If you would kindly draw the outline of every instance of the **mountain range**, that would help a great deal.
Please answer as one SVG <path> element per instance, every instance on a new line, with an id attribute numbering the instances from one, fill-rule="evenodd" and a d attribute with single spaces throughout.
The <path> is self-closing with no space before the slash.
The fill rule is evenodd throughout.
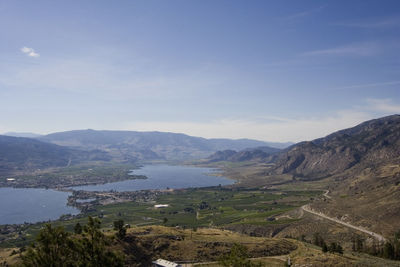
<path id="1" fill-rule="evenodd" d="M 7 132 L 3 134 L 7 136 L 18 137 L 33 138 L 37 138 L 41 136 L 42 136 L 42 135 L 34 133 L 28 132 Z"/>
<path id="2" fill-rule="evenodd" d="M 400 115 L 394 115 L 368 121 L 351 128 L 338 131 L 322 138 L 298 143 L 281 150 L 278 149 L 257 147 L 239 151 L 229 150 L 219 151 L 208 157 L 209 162 L 228 161 L 249 161 L 274 163 L 276 165 L 269 174 L 289 174 L 301 179 L 308 180 L 319 179 L 342 173 L 347 170 L 352 169 L 381 166 L 381 164 L 396 163 L 400 162 Z"/>
<path id="3" fill-rule="evenodd" d="M 108 131 L 80 130 L 50 134 L 33 139 L 20 137 L 0 136 L 0 174 L 52 167 L 60 167 L 82 162 L 93 161 L 137 162 L 144 160 L 182 160 L 206 158 L 205 162 L 213 163 L 221 161 L 267 163 L 265 169 L 260 172 L 260 177 L 275 177 L 273 181 L 278 181 L 280 176 L 284 175 L 286 183 L 318 183 L 319 187 L 328 189 L 330 198 L 322 201 L 315 200 L 311 206 L 333 217 L 344 218 L 349 221 L 376 231 L 382 232 L 379 228 L 383 225 L 384 231 L 393 232 L 400 227 L 400 115 L 393 115 L 364 122 L 354 127 L 336 132 L 322 138 L 295 144 L 283 149 L 268 147 L 265 142 L 245 139 L 236 140 L 222 139 L 208 139 L 172 133 L 150 132 Z"/>
<path id="4" fill-rule="evenodd" d="M 253 147 L 266 146 L 267 142 L 247 139 L 232 140 L 228 139 L 208 139 L 175 133 L 153 132 L 113 131 L 78 130 L 56 133 L 41 136 L 29 133 L 7 133 L 14 136 L 0 136 L 0 174 L 24 171 L 31 171 L 36 169 L 52 167 L 61 167 L 89 161 L 110 161 L 130 163 L 141 161 L 156 160 L 181 161 L 204 158 L 217 151 L 223 149 L 231 148 L 240 150 Z M 274 151 L 279 149 L 266 147 Z M 276 144 L 284 147 L 284 143 Z M 28 138 L 26 136 L 35 138 Z"/>
<path id="5" fill-rule="evenodd" d="M 111 159 L 106 153 L 98 150 L 86 151 L 81 151 L 53 144 L 43 142 L 29 138 L 5 136 L 0 135 L 0 174 L 5 174 L 23 171 L 32 171 L 40 168 L 57 167 L 63 167 L 75 163 L 94 160 L 103 160 L 107 161 Z"/>
<path id="6" fill-rule="evenodd" d="M 207 139 L 199 137 L 193 137 L 184 134 L 161 132 L 112 131 L 76 130 L 71 131 L 55 133 L 39 137 L 38 140 L 55 144 L 83 150 L 90 150 L 97 149 L 105 151 L 115 158 L 122 161 L 153 160 L 173 160 L 178 161 L 204 158 L 219 150 L 230 149 L 235 149 L 240 150 L 253 147 L 268 146 L 268 142 L 246 139 L 233 140 L 229 139 Z M 285 146 L 282 142 L 279 146 Z"/>
<path id="7" fill-rule="evenodd" d="M 249 157 L 243 158 L 243 161 L 254 162 L 253 169 L 260 163 L 271 163 L 268 168 L 259 172 L 258 178 L 269 184 L 272 180 L 275 185 L 292 183 L 292 189 L 297 186 L 302 187 L 320 188 L 326 190 L 324 197 L 313 201 L 312 208 L 327 215 L 389 236 L 400 229 L 400 115 L 393 115 L 364 122 L 354 127 L 336 132 L 322 138 L 296 144 L 271 155 L 261 153 L 256 149 L 252 149 Z M 245 152 L 225 151 L 220 151 L 206 159 L 210 162 L 225 161 L 238 161 L 238 155 Z"/>

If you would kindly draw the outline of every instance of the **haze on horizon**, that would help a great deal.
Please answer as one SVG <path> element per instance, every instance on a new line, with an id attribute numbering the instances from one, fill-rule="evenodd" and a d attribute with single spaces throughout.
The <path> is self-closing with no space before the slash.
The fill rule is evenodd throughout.
<path id="1" fill-rule="evenodd" d="M 1 0 L 0 5 L 0 110 L 0 133 L 13 131 L 43 133 L 80 129 L 93 129 L 178 132 L 209 138 L 247 138 L 277 142 L 311 140 L 370 119 L 400 112 L 400 1 L 395 1 L 255 1 L 152 1 L 120 1 L 116 4 L 108 1 L 23 1 Z"/>

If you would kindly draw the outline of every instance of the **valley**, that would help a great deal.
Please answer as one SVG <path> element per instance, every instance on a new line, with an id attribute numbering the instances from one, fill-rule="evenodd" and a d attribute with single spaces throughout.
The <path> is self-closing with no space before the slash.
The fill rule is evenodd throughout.
<path id="1" fill-rule="evenodd" d="M 221 0 L 215 1 L 149 0 L 96 1 L 0 0 L 0 231 L 0 267 L 289 267 L 400 267 L 400 0 L 270 1 Z"/>
<path id="2" fill-rule="evenodd" d="M 20 188 L 46 188 L 69 192 L 65 203 L 80 210 L 79 214 L 66 214 L 50 222 L 54 227 L 61 226 L 71 233 L 77 224 L 84 225 L 88 216 L 101 219 L 103 232 L 113 234 L 113 223 L 121 219 L 129 228 L 128 232 L 137 238 L 139 232 L 144 231 L 143 237 L 150 233 L 152 242 L 161 242 L 163 247 L 175 247 L 178 252 L 182 245 L 176 236 L 185 235 L 184 241 L 195 234 L 199 238 L 206 238 L 206 231 L 226 231 L 229 238 L 237 234 L 254 238 L 264 238 L 268 244 L 290 242 L 294 247 L 289 251 L 276 252 L 275 256 L 287 255 L 276 262 L 279 267 L 290 253 L 293 262 L 315 263 L 324 258 L 332 264 L 337 260 L 345 265 L 360 261 L 367 266 L 377 266 L 375 256 L 385 257 L 387 243 L 397 249 L 397 232 L 400 228 L 399 196 L 400 176 L 400 116 L 395 115 L 371 121 L 309 142 L 302 142 L 283 149 L 258 146 L 237 151 L 225 150 L 211 152 L 205 157 L 190 157 L 180 162 L 175 154 L 163 154 L 158 150 L 151 151 L 162 157 L 140 158 L 134 156 L 137 146 L 123 157 L 108 145 L 100 144 L 84 147 L 77 142 L 72 146 L 65 147 L 60 141 L 45 147 L 79 155 L 80 160 L 68 160 L 65 166 L 37 163 L 40 165 L 25 164 L 26 168 L 8 169 L 0 180 L 0 186 Z M 46 223 L 36 221 L 18 225 L 6 224 L 0 226 L 0 246 L 4 248 L 23 248 L 33 241 Z M 190 254 L 176 254 L 168 250 L 150 249 L 151 257 L 160 256 L 183 262 L 211 261 L 219 260 L 204 248 L 214 247 L 226 251 L 226 246 L 218 243 L 197 245 L 199 250 Z M 327 256 L 313 251 L 319 248 L 314 246 L 316 234 L 328 244 L 340 244 L 348 256 L 336 255 Z M 257 252 L 250 247 L 249 252 L 253 258 L 264 258 L 272 255 Z M 164 239 L 165 231 L 172 233 L 183 231 L 170 239 Z M 18 161 L 30 162 L 29 152 L 25 152 L 25 158 L 18 158 Z M 93 158 L 93 154 L 106 155 L 103 159 Z M 311 251 L 312 256 L 303 257 L 304 251 Z M 9 158 L 6 166 L 12 166 L 13 158 Z M 112 132 L 111 137 L 118 139 L 119 134 Z M 399 266 L 394 261 L 386 266 Z M 102 131 L 100 137 L 109 139 Z M 296 252 L 303 255 L 296 260 Z M 155 145 L 150 143 L 146 146 L 150 149 Z M 32 142 L 23 138 L 22 142 Z M 146 155 L 153 155 L 147 150 Z"/>

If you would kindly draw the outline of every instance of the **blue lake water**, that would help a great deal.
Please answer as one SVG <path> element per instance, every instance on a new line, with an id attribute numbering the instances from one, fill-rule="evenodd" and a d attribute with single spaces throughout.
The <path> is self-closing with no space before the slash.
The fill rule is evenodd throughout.
<path id="1" fill-rule="evenodd" d="M 26 222 L 36 222 L 56 219 L 65 214 L 78 214 L 80 210 L 66 205 L 67 203 L 67 199 L 70 193 L 43 189 L 21 188 L 0 188 L 0 224 L 18 224 Z"/>
<path id="2" fill-rule="evenodd" d="M 79 210 L 73 207 L 67 206 L 67 198 L 71 193 L 52 190 L 27 188 L 0 188 L 0 224 L 17 224 L 27 222 L 31 223 L 57 219 L 64 214 L 78 214 Z M 212 176 L 209 174 L 217 172 L 213 169 L 209 168 L 201 168 L 185 166 L 157 165 L 147 165 L 139 169 L 132 171 L 132 174 L 145 175 L 149 179 L 139 179 L 96 185 L 72 187 L 76 190 L 99 191 L 107 191 L 111 190 L 120 191 L 132 191 L 154 189 L 202 187 L 224 185 L 232 184 L 234 181 L 222 177 Z"/>
<path id="3" fill-rule="evenodd" d="M 139 179 L 96 185 L 72 187 L 75 190 L 98 191 L 107 191 L 111 190 L 120 191 L 131 191 L 155 189 L 165 189 L 170 188 L 177 189 L 181 188 L 214 186 L 234 184 L 234 181 L 223 177 L 209 175 L 216 172 L 216 169 L 185 166 L 163 165 L 147 165 L 139 169 L 132 171 L 132 174 L 139 175 L 144 175 L 149 179 Z"/>

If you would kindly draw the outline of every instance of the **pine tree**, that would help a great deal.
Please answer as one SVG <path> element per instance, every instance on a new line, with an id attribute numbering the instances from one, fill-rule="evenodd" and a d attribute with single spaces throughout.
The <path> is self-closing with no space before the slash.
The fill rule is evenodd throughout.
<path id="1" fill-rule="evenodd" d="M 328 248 L 325 242 L 324 242 L 322 247 L 322 251 L 325 253 L 328 252 Z"/>
<path id="2" fill-rule="evenodd" d="M 336 252 L 337 248 L 337 244 L 334 242 L 332 242 L 329 247 L 329 249 L 328 247 L 329 252 L 333 253 Z"/>
<path id="3" fill-rule="evenodd" d="M 391 242 L 389 241 L 387 241 L 384 246 L 383 255 L 384 258 L 393 259 L 394 259 L 394 248 Z"/>
<path id="4" fill-rule="evenodd" d="M 110 251 L 106 249 L 107 240 L 104 235 L 100 230 L 101 223 L 99 219 L 90 217 L 88 219 L 88 223 L 83 229 L 83 237 L 81 241 L 82 246 L 82 250 L 84 257 L 84 261 L 88 263 L 90 267 L 101 266 L 122 266 L 122 262 L 118 256 Z"/>
<path id="5" fill-rule="evenodd" d="M 223 266 L 228 267 L 255 267 L 262 266 L 262 264 L 260 263 L 254 263 L 249 260 L 248 259 L 248 255 L 246 247 L 240 244 L 234 244 L 229 254 L 224 255 L 219 259 L 219 263 Z"/>
<path id="6" fill-rule="evenodd" d="M 340 253 L 338 254 L 343 254 L 343 249 L 341 245 L 339 244 L 337 244 L 336 248 L 336 252 Z"/>
<path id="7" fill-rule="evenodd" d="M 118 239 L 122 240 L 126 235 L 127 230 L 125 226 L 124 225 L 124 221 L 122 220 L 116 220 L 118 221 L 114 221 L 113 226 L 114 224 L 114 230 L 116 230 L 117 231 L 116 236 Z"/>
<path id="8" fill-rule="evenodd" d="M 394 248 L 394 259 L 396 260 L 400 260 L 400 231 L 399 231 L 395 233 L 394 238 L 393 244 Z"/>
<path id="9" fill-rule="evenodd" d="M 29 247 L 25 255 L 22 256 L 23 267 L 24 266 L 73 266 L 74 260 L 73 243 L 69 237 L 69 234 L 65 231 L 63 227 L 53 228 L 50 224 L 46 224 L 44 228 L 41 230 L 36 239 L 36 242 Z"/>
<path id="10" fill-rule="evenodd" d="M 84 226 L 80 236 L 76 237 L 68 233 L 61 227 L 54 228 L 48 223 L 39 233 L 36 240 L 22 257 L 22 265 L 32 267 L 42 266 L 61 267 L 85 266 L 86 267 L 109 267 L 123 266 L 123 262 L 122 257 L 111 251 L 107 246 L 109 242 L 100 229 L 100 220 L 89 217 L 88 224 Z"/>
<path id="11" fill-rule="evenodd" d="M 74 233 L 77 234 L 81 234 L 82 232 L 82 227 L 79 222 L 74 226 Z"/>
<path id="12" fill-rule="evenodd" d="M 364 247 L 364 241 L 361 237 L 357 235 L 356 240 L 356 251 L 360 252 L 363 251 Z"/>

